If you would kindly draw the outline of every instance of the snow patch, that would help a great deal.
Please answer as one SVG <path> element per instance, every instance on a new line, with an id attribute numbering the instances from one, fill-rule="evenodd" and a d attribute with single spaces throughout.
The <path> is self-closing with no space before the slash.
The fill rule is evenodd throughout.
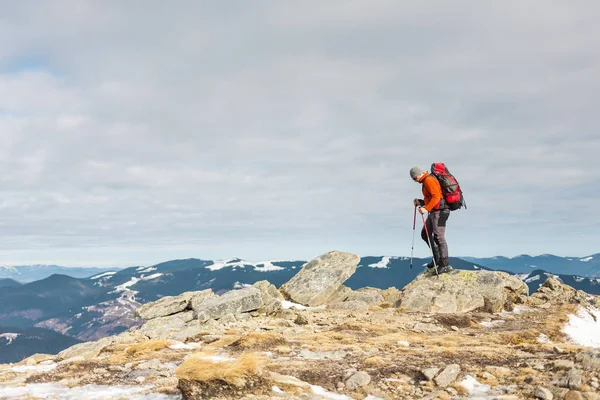
<path id="1" fill-rule="evenodd" d="M 209 356 L 199 357 L 202 359 L 210 361 L 213 363 L 218 363 L 235 361 L 237 359 L 228 357 L 215 355 L 213 356 Z"/>
<path id="2" fill-rule="evenodd" d="M 120 285 L 116 286 L 114 291 L 109 293 L 116 293 L 126 291 L 130 291 L 129 287 L 133 286 L 134 285 L 141 280 L 140 278 L 132 277 L 130 280 Z M 136 293 L 137 295 L 137 292 L 133 292 Z"/>
<path id="3" fill-rule="evenodd" d="M 388 268 L 389 266 L 389 264 L 392 258 L 388 256 L 384 256 L 379 262 L 368 265 L 369 267 L 374 268 Z"/>
<path id="4" fill-rule="evenodd" d="M 280 260 L 263 261 L 257 262 L 251 262 L 234 258 L 235 259 L 215 260 L 211 265 L 204 267 L 212 271 L 220 270 L 225 267 L 230 267 L 234 269 L 238 267 L 243 268 L 249 266 L 253 267 L 255 271 L 262 272 L 274 271 L 279 270 L 284 270 L 285 268 L 272 264 L 278 262 L 284 262 Z"/>
<path id="5" fill-rule="evenodd" d="M 495 399 L 497 396 L 489 396 L 486 394 L 490 391 L 490 386 L 479 382 L 471 375 L 466 375 L 463 381 L 458 384 L 463 387 L 470 394 L 469 398 L 472 399 L 484 400 L 487 399 Z"/>
<path id="6" fill-rule="evenodd" d="M 576 276 L 575 275 L 574 280 L 579 283 L 580 282 L 584 281 L 586 279 L 583 277 Z"/>
<path id="7" fill-rule="evenodd" d="M 540 275 L 536 275 L 536 276 L 531 277 L 525 280 L 525 283 L 529 283 L 540 280 L 541 279 Z"/>
<path id="8" fill-rule="evenodd" d="M 580 259 L 581 262 L 588 262 L 592 260 L 593 258 L 593 256 L 589 256 L 591 257 L 588 257 Z"/>
<path id="9" fill-rule="evenodd" d="M 563 333 L 570 337 L 572 341 L 579 345 L 600 348 L 600 309 L 593 307 L 588 309 L 580 307 L 575 315 L 569 315 L 569 320 L 562 330 Z"/>
<path id="10" fill-rule="evenodd" d="M 351 397 L 344 395 L 331 392 L 328 391 L 322 387 L 314 385 L 310 385 L 311 389 L 313 393 L 326 399 L 335 400 L 353 400 Z"/>
<path id="11" fill-rule="evenodd" d="M 21 366 L 16 366 L 11 368 L 12 371 L 20 373 L 29 372 L 48 372 L 53 370 L 57 368 L 58 364 L 51 361 L 46 361 L 37 365 L 29 366 L 25 365 Z"/>
<path id="12" fill-rule="evenodd" d="M 0 393 L 4 399 L 41 398 L 45 399 L 54 398 L 58 398 L 62 400 L 78 400 L 82 399 L 91 400 L 118 399 L 141 400 L 170 400 L 181 399 L 181 395 L 170 395 L 157 393 L 141 394 L 139 393 L 152 389 L 152 386 L 120 386 L 88 385 L 70 388 L 66 386 L 47 383 L 40 384 L 29 384 L 24 386 L 16 387 L 0 386 Z"/>
<path id="13" fill-rule="evenodd" d="M 233 289 L 240 289 L 252 287 L 252 285 L 244 283 L 242 283 L 238 281 L 236 281 L 233 286 Z"/>
<path id="14" fill-rule="evenodd" d="M 141 280 L 148 280 L 155 279 L 163 275 L 162 273 L 157 273 L 147 276 L 142 276 Z"/>
<path id="15" fill-rule="evenodd" d="M 110 277 L 115 274 L 117 273 L 115 272 L 106 272 L 95 276 L 89 279 L 95 280 L 104 277 Z"/>
<path id="16" fill-rule="evenodd" d="M 281 303 L 283 309 L 287 309 L 308 310 L 324 310 L 327 306 L 309 307 L 288 301 L 284 299 Z"/>
<path id="17" fill-rule="evenodd" d="M 191 343 L 187 344 L 179 342 L 169 346 L 170 349 L 179 350 L 192 350 L 197 349 L 201 347 L 201 343 Z"/>
<path id="18" fill-rule="evenodd" d="M 142 273 L 147 273 L 152 271 L 156 271 L 158 269 L 155 267 L 141 267 L 136 270 L 139 271 Z"/>
<path id="19" fill-rule="evenodd" d="M 5 334 L 0 334 L 0 338 L 3 338 L 7 340 L 7 345 L 9 345 L 13 342 L 12 341 L 16 339 L 20 334 L 16 333 L 3 333 Z"/>

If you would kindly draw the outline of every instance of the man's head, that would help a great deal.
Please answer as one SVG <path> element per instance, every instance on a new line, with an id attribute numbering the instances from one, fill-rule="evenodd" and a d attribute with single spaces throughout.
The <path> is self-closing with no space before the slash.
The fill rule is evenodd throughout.
<path id="1" fill-rule="evenodd" d="M 414 167 L 410 169 L 410 175 L 413 180 L 416 181 L 424 174 L 424 171 L 418 167 Z"/>

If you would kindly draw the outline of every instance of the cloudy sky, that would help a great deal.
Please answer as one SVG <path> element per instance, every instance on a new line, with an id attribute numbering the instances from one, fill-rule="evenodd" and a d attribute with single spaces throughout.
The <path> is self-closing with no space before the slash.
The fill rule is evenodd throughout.
<path id="1" fill-rule="evenodd" d="M 71 266 L 121 266 L 149 264 L 175 258 L 308 259 L 335 248 L 366 255 L 411 255 L 413 202 L 421 190 L 407 175 L 412 166 L 426 167 L 443 160 L 461 183 L 469 209 L 451 213 L 447 235 L 451 255 L 487 256 L 548 253 L 578 257 L 600 252 L 600 168 L 597 158 L 600 151 L 600 5 L 599 1 L 408 2 L 392 0 L 298 1 L 116 1 L 62 0 L 3 2 L 0 28 L 0 264 L 56 263 Z M 416 238 L 415 256 L 426 257 L 428 248 Z"/>

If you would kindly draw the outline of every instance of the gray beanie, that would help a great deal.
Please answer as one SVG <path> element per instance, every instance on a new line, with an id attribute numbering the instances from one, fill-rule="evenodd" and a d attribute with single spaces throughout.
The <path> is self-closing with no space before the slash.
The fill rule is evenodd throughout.
<path id="1" fill-rule="evenodd" d="M 410 169 L 410 175 L 413 180 L 417 178 L 417 177 L 423 173 L 423 169 L 422 171 L 419 167 L 414 167 Z"/>

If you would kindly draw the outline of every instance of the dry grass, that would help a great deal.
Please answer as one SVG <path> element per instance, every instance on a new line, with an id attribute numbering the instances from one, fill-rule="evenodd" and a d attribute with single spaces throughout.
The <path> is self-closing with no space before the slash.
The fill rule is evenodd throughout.
<path id="1" fill-rule="evenodd" d="M 381 304 L 378 306 L 382 309 L 387 309 L 392 308 L 395 306 L 391 303 L 386 302 Z"/>
<path id="2" fill-rule="evenodd" d="M 390 364 L 389 362 L 384 360 L 383 358 L 376 356 L 372 357 L 371 357 L 364 360 L 364 364 L 369 367 L 381 367 Z"/>
<path id="3" fill-rule="evenodd" d="M 353 322 L 354 323 L 346 323 L 339 326 L 335 328 L 335 331 L 341 332 L 346 331 L 352 331 L 380 335 L 387 334 L 393 331 L 395 329 L 388 325 Z"/>
<path id="4" fill-rule="evenodd" d="M 287 342 L 281 334 L 277 333 L 270 333 L 252 332 L 244 335 L 229 345 L 231 347 L 243 350 L 259 350 L 272 349 L 278 346 L 282 346 L 287 344 Z"/>
<path id="5" fill-rule="evenodd" d="M 117 365 L 124 364 L 131 361 L 136 360 L 152 358 L 160 358 L 157 353 L 171 345 L 173 342 L 166 340 L 150 340 L 131 345 L 129 344 L 120 344 L 112 347 L 107 351 L 113 354 L 109 359 L 109 363 L 112 365 Z"/>
<path id="6" fill-rule="evenodd" d="M 245 385 L 248 378 L 260 374 L 261 370 L 265 363 L 265 358 L 255 353 L 245 353 L 241 355 L 237 359 L 229 361 L 215 362 L 209 358 L 212 354 L 202 352 L 193 354 L 176 369 L 176 375 L 178 379 L 185 379 L 193 381 L 206 382 L 206 383 L 219 381 L 240 387 Z"/>

